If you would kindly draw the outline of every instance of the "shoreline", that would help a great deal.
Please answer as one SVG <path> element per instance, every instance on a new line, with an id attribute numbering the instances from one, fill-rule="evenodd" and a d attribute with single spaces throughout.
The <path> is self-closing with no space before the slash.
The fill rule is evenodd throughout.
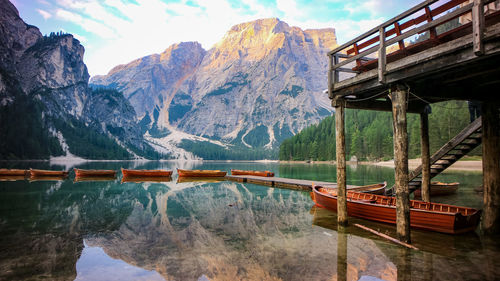
<path id="1" fill-rule="evenodd" d="M 446 170 L 461 171 L 475 171 L 482 172 L 482 160 L 462 160 L 456 162 Z M 394 160 L 390 160 L 388 161 L 382 161 L 378 162 L 370 161 L 360 161 L 356 162 L 352 161 L 346 161 L 346 165 L 370 165 L 383 167 L 394 168 Z M 279 163 L 288 164 L 318 164 L 335 165 L 337 161 L 279 161 Z M 409 171 L 417 168 L 421 163 L 420 157 L 415 159 L 409 159 L 408 164 Z"/>

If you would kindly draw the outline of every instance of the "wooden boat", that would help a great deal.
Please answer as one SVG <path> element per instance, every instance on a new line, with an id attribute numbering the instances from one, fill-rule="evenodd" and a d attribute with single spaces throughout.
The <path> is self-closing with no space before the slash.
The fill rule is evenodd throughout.
<path id="1" fill-rule="evenodd" d="M 154 182 L 158 183 L 165 182 L 169 182 L 173 179 L 172 178 L 171 176 L 163 177 L 165 176 L 149 176 L 151 177 L 145 176 L 127 176 L 129 177 L 124 177 L 121 179 L 121 183 L 133 182 L 135 183 Z"/>
<path id="2" fill-rule="evenodd" d="M 27 170 L 17 169 L 0 169 L 0 176 L 25 176 L 28 172 Z"/>
<path id="3" fill-rule="evenodd" d="M 361 186 L 354 187 L 347 189 L 350 191 L 360 192 L 379 195 L 384 195 L 385 193 L 385 189 L 387 185 L 387 184 L 385 181 L 384 183 L 380 183 L 376 184 Z"/>
<path id="4" fill-rule="evenodd" d="M 43 181 L 61 181 L 66 179 L 67 177 L 67 175 L 44 175 L 42 176 L 30 176 L 29 180 L 30 182 Z"/>
<path id="5" fill-rule="evenodd" d="M 80 169 L 74 168 L 75 176 L 78 177 L 115 177 L 116 175 L 116 171 L 114 170 L 92 170 Z"/>
<path id="6" fill-rule="evenodd" d="M 227 174 L 226 173 L 225 171 L 215 170 L 187 170 L 177 169 L 177 170 L 179 177 L 223 177 Z"/>
<path id="7" fill-rule="evenodd" d="M 231 169 L 231 175 L 248 175 L 266 177 L 274 177 L 274 173 L 269 171 L 259 171 L 247 170 L 243 170 Z"/>
<path id="8" fill-rule="evenodd" d="M 69 173 L 68 171 L 62 171 L 46 170 L 30 169 L 30 176 L 33 177 L 44 177 L 48 176 L 57 177 L 67 177 Z"/>
<path id="9" fill-rule="evenodd" d="M 76 176 L 74 179 L 74 183 L 81 182 L 88 182 L 105 181 L 113 181 L 116 179 L 116 175 L 111 176 L 107 176 L 106 175 L 102 176 Z"/>
<path id="10" fill-rule="evenodd" d="M 26 180 L 25 175 L 0 175 L 0 181 L 13 181 Z"/>
<path id="11" fill-rule="evenodd" d="M 172 171 L 168 170 L 143 170 L 125 169 L 121 169 L 124 178 L 125 177 L 169 177 L 172 175 Z"/>
<path id="12" fill-rule="evenodd" d="M 180 177 L 177 179 L 177 183 L 196 182 L 208 182 L 213 183 L 225 181 L 225 177 Z"/>
<path id="13" fill-rule="evenodd" d="M 436 203 L 425 202 L 416 200 L 410 200 L 410 226 L 415 228 L 445 233 L 454 234 L 467 232 L 475 230 L 480 221 L 481 210 L 465 207 Z M 347 191 L 347 211 L 349 216 L 375 221 L 392 224 L 396 224 L 396 199 L 392 197 L 364 193 L 351 191 Z M 337 211 L 337 199 L 336 194 L 332 194 L 330 189 L 319 186 L 314 186 L 311 196 L 316 205 L 323 207 L 332 211 Z"/>
<path id="14" fill-rule="evenodd" d="M 438 182 L 431 182 L 430 189 L 430 195 L 433 196 L 440 196 L 453 194 L 457 192 L 459 184 L 459 182 L 448 183 Z M 421 198 L 421 188 L 418 189 L 414 191 L 415 198 Z"/>

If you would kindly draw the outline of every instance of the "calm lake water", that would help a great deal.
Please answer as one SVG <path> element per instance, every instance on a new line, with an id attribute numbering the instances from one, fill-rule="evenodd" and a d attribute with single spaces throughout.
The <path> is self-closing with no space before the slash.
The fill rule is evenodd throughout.
<path id="1" fill-rule="evenodd" d="M 121 183 L 121 172 L 115 181 L 73 182 L 73 172 L 65 181 L 0 181 L 0 280 L 30 280 L 46 278 L 50 280 L 323 280 L 440 280 L 499 280 L 500 241 L 481 236 L 479 232 L 455 236 L 422 231 L 412 231 L 412 241 L 419 251 L 405 249 L 355 227 L 352 223 L 359 223 L 395 237 L 395 227 L 352 218 L 348 227 L 337 229 L 335 213 L 315 207 L 307 192 L 224 181 L 218 182 L 177 182 L 176 172 L 171 182 Z M 143 169 L 166 169 L 185 168 L 229 170 L 233 168 L 240 169 L 271 170 L 281 177 L 327 181 L 335 181 L 335 166 L 321 164 L 313 165 L 306 164 L 194 162 L 94 162 L 77 166 L 86 169 L 117 169 L 121 167 Z M 450 197 L 435 197 L 434 201 L 482 208 L 482 195 L 473 190 L 482 182 L 481 172 L 449 172 L 436 179 L 443 181 L 461 181 L 458 194 Z M 363 185 L 387 180 L 390 186 L 394 181 L 393 168 L 358 165 L 348 167 L 348 184 Z M 69 167 L 51 166 L 46 162 L 26 163 L 3 163 L 3 167 L 20 168 L 64 169 Z"/>

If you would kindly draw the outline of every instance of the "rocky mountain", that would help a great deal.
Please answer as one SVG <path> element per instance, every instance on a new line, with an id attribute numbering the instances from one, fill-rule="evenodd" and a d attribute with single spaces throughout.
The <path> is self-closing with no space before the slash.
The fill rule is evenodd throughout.
<path id="1" fill-rule="evenodd" d="M 337 44 L 334 29 L 303 30 L 297 27 L 292 27 L 275 17 L 236 25 L 211 49 L 205 52 L 197 42 L 175 44 L 160 54 L 148 56 L 114 68 L 106 76 L 96 76 L 91 79 L 92 84 L 115 88 L 123 92 L 136 111 L 148 139 L 158 149 L 164 148 L 181 147 L 191 151 L 202 144 L 222 147 L 224 151 L 232 148 L 259 149 L 273 149 L 284 139 L 296 133 L 305 127 L 320 120 L 333 112 L 328 99 L 321 91 L 326 88 L 327 64 L 326 53 Z M 206 158 L 205 149 L 199 149 L 194 153 Z"/>
<path id="2" fill-rule="evenodd" d="M 102 103 L 96 105 L 100 100 L 95 97 L 104 93 L 94 93 L 88 86 L 89 75 L 86 66 L 83 62 L 84 48 L 72 35 L 59 32 L 44 37 L 37 28 L 24 23 L 15 7 L 8 0 L 0 0 L 0 75 L 0 132 L 2 136 L 0 143 L 0 159 L 21 158 L 39 159 L 62 155 L 90 158 L 121 158 L 140 157 L 129 148 L 135 148 L 135 151 L 147 151 L 149 146 L 143 141 L 141 131 L 137 129 L 136 113 L 128 101 L 119 95 L 114 98 L 115 103 Z M 128 134 L 114 133 L 117 126 Z M 106 112 L 120 113 L 112 118 Z"/>

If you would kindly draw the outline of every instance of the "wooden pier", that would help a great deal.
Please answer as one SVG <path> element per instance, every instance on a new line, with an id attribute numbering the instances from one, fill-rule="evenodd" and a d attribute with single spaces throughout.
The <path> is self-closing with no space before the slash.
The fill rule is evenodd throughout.
<path id="1" fill-rule="evenodd" d="M 483 144 L 483 179 L 484 193 L 483 232 L 495 234 L 500 234 L 500 145 L 500 97 L 498 93 L 500 86 L 500 1 L 484 0 L 427 0 L 329 52 L 328 93 L 336 110 L 337 162 L 342 164 L 345 158 L 344 108 L 386 111 L 393 112 L 395 175 L 395 187 L 398 239 L 410 243 L 409 214 L 409 187 L 421 188 L 424 201 L 430 201 L 429 190 L 430 179 L 479 144 Z M 482 117 L 471 128 L 475 130 L 456 137 L 431 157 L 429 152 L 428 125 L 429 104 L 451 100 L 464 100 L 482 103 Z M 422 164 L 418 171 L 410 175 L 408 171 L 408 152 L 407 113 L 419 113 L 421 121 L 421 136 Z M 345 178 L 345 168 L 341 164 L 337 168 L 337 179 Z M 417 42 L 411 40 L 427 32 L 428 37 Z M 438 33 L 438 27 L 448 23 L 448 30 Z M 346 212 L 344 204 L 338 204 L 338 214 Z M 338 193 L 339 202 L 345 200 L 345 192 Z M 345 179 L 339 183 L 339 192 L 345 188 Z"/>
<path id="2" fill-rule="evenodd" d="M 275 177 L 265 177 L 245 175 L 240 176 L 228 175 L 227 174 L 226 179 L 231 181 L 251 183 L 261 185 L 270 186 L 274 187 L 298 190 L 311 191 L 313 185 L 319 185 L 327 187 L 337 188 L 337 183 L 332 182 L 316 181 L 296 179 L 285 178 Z M 352 185 L 348 185 L 347 189 L 357 187 Z"/>

